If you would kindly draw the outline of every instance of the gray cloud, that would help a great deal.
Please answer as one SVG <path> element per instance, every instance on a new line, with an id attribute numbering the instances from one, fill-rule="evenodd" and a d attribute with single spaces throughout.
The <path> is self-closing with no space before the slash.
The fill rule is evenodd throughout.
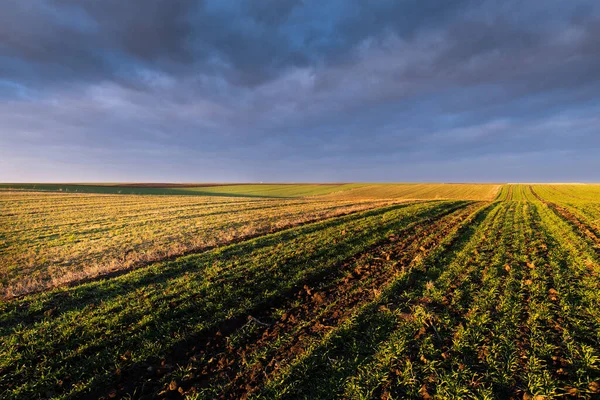
<path id="1" fill-rule="evenodd" d="M 598 121 L 600 84 L 600 7 L 593 1 L 562 2 L 424 1 L 244 1 L 84 1 L 66 0 L 25 2 L 10 0 L 0 4 L 0 155 L 3 159 L 1 180 L 62 180 L 352 180 L 504 180 L 559 180 L 597 180 L 589 170 L 600 170 Z M 559 169 L 555 160 L 564 160 L 571 167 Z"/>

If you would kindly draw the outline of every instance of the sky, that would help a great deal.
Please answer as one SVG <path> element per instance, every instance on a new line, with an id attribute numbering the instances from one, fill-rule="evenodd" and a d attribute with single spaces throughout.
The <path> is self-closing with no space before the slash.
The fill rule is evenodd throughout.
<path id="1" fill-rule="evenodd" d="M 409 181 L 460 182 L 600 182 L 600 1 L 556 0 L 527 1 L 409 0 L 399 1 L 313 0 L 163 0 L 4 0 L 0 2 L 0 182 L 405 182 Z"/>

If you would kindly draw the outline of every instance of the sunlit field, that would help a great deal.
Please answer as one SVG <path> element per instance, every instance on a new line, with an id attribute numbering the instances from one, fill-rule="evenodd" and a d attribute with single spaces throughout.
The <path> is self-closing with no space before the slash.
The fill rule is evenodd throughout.
<path id="1" fill-rule="evenodd" d="M 111 272 L 119 271 L 192 251 L 197 251 L 272 232 L 299 224 L 381 206 L 385 201 L 309 199 L 286 199 L 197 196 L 171 196 L 69 194 L 65 193 L 0 191 L 0 204 L 4 211 L 0 218 L 0 287 L 5 295 L 17 295 Z"/>
<path id="2" fill-rule="evenodd" d="M 565 397 L 592 399 L 600 397 L 600 185 L 384 184 L 158 186 L 12 185 L 0 189 L 0 281 L 3 298 L 0 302 L 0 398 L 178 398 L 199 399 L 280 398 L 539 399 Z"/>

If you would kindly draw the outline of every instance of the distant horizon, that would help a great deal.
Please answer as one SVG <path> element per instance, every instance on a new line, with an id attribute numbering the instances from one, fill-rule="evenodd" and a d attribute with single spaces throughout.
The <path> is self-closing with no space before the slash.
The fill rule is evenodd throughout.
<path id="1" fill-rule="evenodd" d="M 230 181 L 180 181 L 162 182 L 140 181 L 120 181 L 122 182 L 96 181 L 81 182 L 73 181 L 34 181 L 26 182 L 0 181 L 0 185 L 9 185 L 14 184 L 33 185 L 37 184 L 44 185 L 111 185 L 115 186 L 126 185 L 154 185 L 158 186 L 163 185 L 258 185 L 262 184 L 267 185 L 332 185 L 355 184 L 463 184 L 530 185 L 541 184 L 539 185 L 552 184 L 557 185 L 600 184 L 600 181 L 545 181 L 529 182 L 525 181 L 521 182 L 511 181 L 297 181 Z"/>

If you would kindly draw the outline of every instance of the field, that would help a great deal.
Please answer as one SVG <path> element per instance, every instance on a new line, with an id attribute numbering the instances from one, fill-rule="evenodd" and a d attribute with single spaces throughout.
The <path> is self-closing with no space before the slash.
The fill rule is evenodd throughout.
<path id="1" fill-rule="evenodd" d="M 380 206 L 387 202 L 354 200 L 338 201 L 322 199 L 262 199 L 237 197 L 110 195 L 65 194 L 42 192 L 0 192 L 0 206 L 4 212 L 0 216 L 0 292 L 5 296 L 16 295 L 88 278 L 110 272 L 120 271 L 161 259 L 217 246 L 304 223 Z"/>
<path id="2" fill-rule="evenodd" d="M 485 200 L 492 200 L 497 196 L 501 185 L 495 184 L 422 184 L 409 183 L 401 184 L 375 184 L 354 183 L 350 184 L 211 184 L 207 185 L 179 184 L 162 185 L 136 184 L 123 185 L 111 184 L 98 185 L 66 184 L 0 184 L 0 190 L 14 190 L 43 191 L 74 193 L 80 193 L 160 195 L 199 195 L 210 196 L 276 198 L 292 198 L 325 195 L 335 198 L 346 199 L 458 199 Z"/>
<path id="3" fill-rule="evenodd" d="M 158 185 L 150 184 L 113 184 L 95 185 L 73 184 L 0 184 L 0 189 L 11 190 L 49 191 L 54 192 L 79 193 L 116 194 L 161 195 L 194 195 L 235 197 L 288 198 L 325 194 L 346 188 L 351 188 L 355 185 L 333 184 L 305 184 L 301 185 L 287 184 L 213 184 L 205 185 L 183 184 Z"/>
<path id="4" fill-rule="evenodd" d="M 111 398 L 400 399 L 501 399 L 600 398 L 600 185 L 333 184 L 327 185 L 278 185 L 170 186 L 166 187 L 58 185 L 37 186 L 7 185 L 0 193 L 0 268 L 4 298 L 0 303 L 0 398 Z"/>

